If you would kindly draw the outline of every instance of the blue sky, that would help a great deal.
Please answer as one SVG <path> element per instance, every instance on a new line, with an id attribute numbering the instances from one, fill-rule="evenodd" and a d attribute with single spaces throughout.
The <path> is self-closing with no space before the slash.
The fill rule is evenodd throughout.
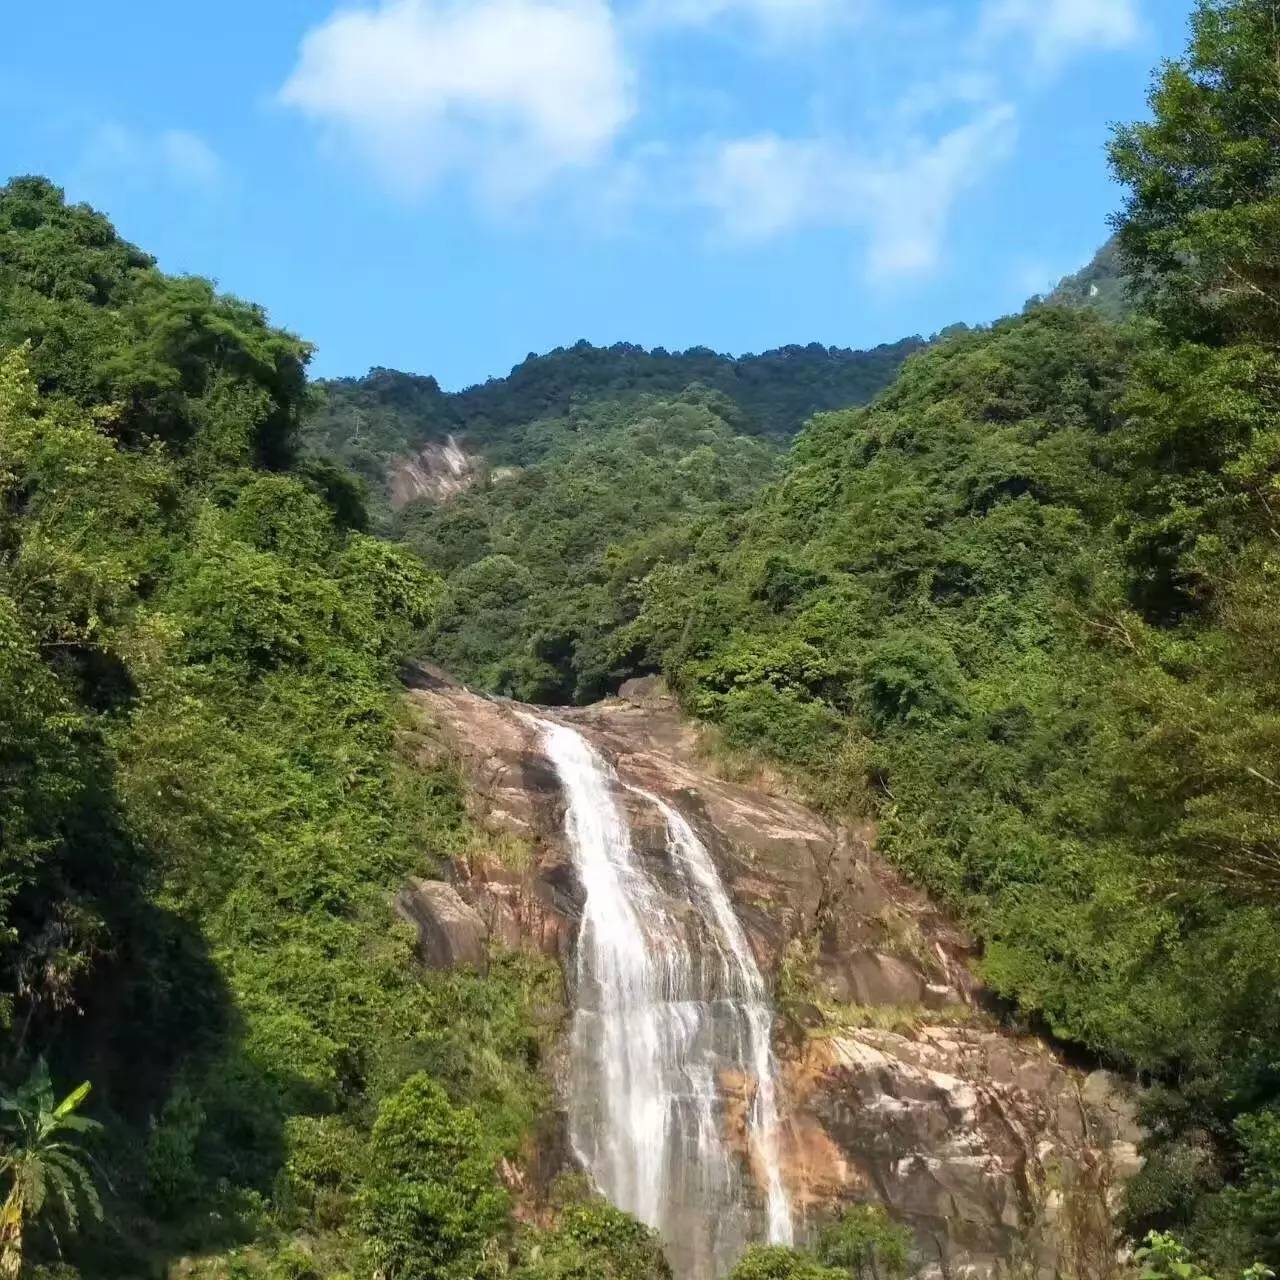
<path id="1" fill-rule="evenodd" d="M 1083 262 L 1106 235 L 1105 217 L 1120 201 L 1102 157 L 1109 122 L 1141 116 L 1152 66 L 1182 49 L 1189 5 L 1181 0 L 352 0 L 221 0 L 215 5 L 175 5 L 172 0 L 48 0 L 7 12 L 0 56 L 0 170 L 43 173 L 105 211 L 168 270 L 207 274 L 317 344 L 316 372 L 355 375 L 376 364 L 434 373 L 450 388 L 505 372 L 528 352 L 585 339 L 747 352 L 794 341 L 862 346 L 1002 315 Z"/>

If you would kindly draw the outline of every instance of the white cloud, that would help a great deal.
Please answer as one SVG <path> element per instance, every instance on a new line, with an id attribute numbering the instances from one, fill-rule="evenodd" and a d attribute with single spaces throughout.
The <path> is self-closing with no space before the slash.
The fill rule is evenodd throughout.
<path id="1" fill-rule="evenodd" d="M 196 134 L 183 130 L 169 130 L 162 133 L 157 140 L 158 155 L 167 169 L 175 178 L 194 186 L 214 186 L 221 180 L 222 168 L 219 158 L 209 145 Z"/>
<path id="2" fill-rule="evenodd" d="M 681 26 L 702 25 L 732 17 L 742 16 L 779 30 L 837 19 L 846 19 L 861 13 L 864 6 L 859 0 L 643 0 L 639 9 L 639 18 L 647 24 Z"/>
<path id="3" fill-rule="evenodd" d="M 80 164 L 86 173 L 146 184 L 163 183 L 206 192 L 216 189 L 224 179 L 223 166 L 217 154 L 200 136 L 187 130 L 173 129 L 151 134 L 108 121 L 97 124 L 88 135 Z"/>
<path id="4" fill-rule="evenodd" d="M 341 11 L 305 36 L 296 67 L 279 94 L 281 100 L 359 148 L 389 183 L 413 193 L 449 171 L 469 172 L 490 196 L 520 194 L 536 188 L 557 172 L 601 158 L 633 115 L 632 79 L 612 13 L 604 0 L 383 0 L 376 7 Z"/>
<path id="5" fill-rule="evenodd" d="M 1030 41 L 1035 61 L 1041 68 L 1056 67 L 1074 55 L 1093 50 L 1116 50 L 1133 44 L 1141 31 L 1138 0 L 985 0 L 979 23 L 979 41 L 989 47 L 1010 36 L 1021 37 Z"/>
<path id="6" fill-rule="evenodd" d="M 949 219 L 959 195 L 979 182 L 989 168 L 1008 157 L 1014 141 L 1015 123 L 1013 108 L 998 103 L 943 136 L 930 140 L 900 140 L 889 158 L 864 156 L 849 145 L 826 139 L 787 139 L 772 133 L 723 143 L 704 175 L 699 195 L 717 216 L 725 234 L 740 241 L 759 241 L 800 229 L 822 227 L 853 230 L 865 236 L 865 266 L 869 276 L 881 279 L 927 271 L 939 261 Z"/>
<path id="7" fill-rule="evenodd" d="M 1001 96 L 999 82 L 994 75 L 971 68 L 960 68 L 945 72 L 931 79 L 923 79 L 907 86 L 894 106 L 893 115 L 896 119 L 909 122 L 958 108 L 970 108 L 994 103 Z"/>

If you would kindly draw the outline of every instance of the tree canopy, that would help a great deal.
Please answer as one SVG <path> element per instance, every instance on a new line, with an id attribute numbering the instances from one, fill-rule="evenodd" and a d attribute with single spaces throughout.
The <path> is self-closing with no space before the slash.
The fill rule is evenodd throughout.
<path id="1" fill-rule="evenodd" d="M 457 777 L 419 759 L 398 710 L 397 663 L 416 650 L 493 691 L 556 702 L 593 700 L 633 675 L 664 672 L 691 713 L 716 725 L 729 747 L 770 757 L 834 816 L 874 819 L 883 851 L 974 929 L 984 979 L 1017 1019 L 1144 1081 L 1148 1141 L 1121 1215 L 1149 1277 L 1249 1274 L 1280 1265 L 1280 639 L 1280 25 L 1273 0 L 1198 0 L 1187 54 L 1157 70 L 1149 119 L 1116 129 L 1109 156 L 1127 197 L 1100 262 L 1016 318 L 860 353 L 810 345 L 741 358 L 578 344 L 457 395 L 390 370 L 310 388 L 307 344 L 205 280 L 167 275 L 97 214 L 36 177 L 0 188 L 0 1027 L 0 1090 L 25 1120 L 0 1138 L 5 1264 L 41 1274 L 71 1213 L 88 1207 L 76 1239 L 64 1231 L 59 1276 L 134 1277 L 195 1256 L 193 1277 L 339 1277 L 668 1280 L 660 1245 L 646 1228 L 587 1195 L 531 1226 L 514 1221 L 507 1179 L 549 1101 L 547 1010 L 562 999 L 558 971 L 499 951 L 486 972 L 422 973 L 388 902 L 406 876 L 432 871 L 475 839 Z M 815 1253 L 759 1248 L 742 1260 L 738 1280 L 900 1276 L 910 1260 L 903 1235 L 871 1211 L 853 1211 L 818 1235 Z M 479 484 L 447 505 L 411 504 L 393 519 L 379 489 L 388 460 L 453 432 L 483 458 Z"/>
<path id="2" fill-rule="evenodd" d="M 17 179 L 0 191 L 0 852 L 0 1073 L 31 1133 L 0 1132 L 4 1267 L 32 1275 L 56 1257 L 94 1277 L 151 1275 L 182 1254 L 201 1254 L 200 1275 L 296 1275 L 302 1238 L 311 1268 L 348 1271 L 356 1258 L 399 1247 L 388 1223 L 406 1222 L 404 1255 L 465 1273 L 479 1240 L 516 1250 L 497 1165 L 517 1150 L 546 1096 L 531 1008 L 558 1000 L 558 976 L 527 960 L 497 955 L 488 974 L 420 975 L 410 932 L 392 922 L 391 897 L 408 875 L 428 872 L 472 838 L 451 772 L 408 766 L 395 667 L 439 606 L 443 582 L 411 549 L 367 537 L 360 491 L 341 470 L 297 455 L 296 428 L 309 403 L 305 344 L 271 327 L 262 310 L 219 294 L 205 281 L 165 276 L 98 216 L 39 179 Z M 468 1149 L 450 1179 L 468 1178 L 447 1229 L 433 1238 L 379 1176 L 396 1167 L 431 1200 L 441 1171 L 398 1156 L 400 1131 L 451 1134 Z M 87 1089 L 56 1105 L 53 1080 L 93 1079 L 94 1134 L 75 1112 Z M 84 1155 L 61 1142 L 75 1123 Z M 39 1086 L 18 1087 L 35 1066 Z"/>

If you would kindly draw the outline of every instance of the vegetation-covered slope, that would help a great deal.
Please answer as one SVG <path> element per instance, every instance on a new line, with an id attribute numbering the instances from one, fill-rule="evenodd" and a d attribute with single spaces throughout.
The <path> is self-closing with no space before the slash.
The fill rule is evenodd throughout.
<path id="1" fill-rule="evenodd" d="M 665 1271 L 646 1230 L 593 1203 L 572 1209 L 557 1235 L 516 1234 L 497 1164 L 518 1151 L 545 1095 L 530 1009 L 558 1001 L 558 975 L 499 956 L 487 976 L 419 974 L 410 933 L 391 922 L 391 892 L 470 839 L 453 777 L 400 766 L 394 668 L 410 634 L 430 619 L 442 585 L 412 552 L 365 536 L 356 488 L 331 467 L 297 461 L 296 431 L 307 402 L 305 345 L 202 281 L 165 276 L 90 209 L 68 206 L 47 182 L 21 178 L 0 190 L 0 732 L 0 1086 L 0 1274 L 94 1277 L 160 1275 L 183 1253 L 207 1275 L 472 1277 L 491 1264 L 528 1278 L 582 1273 L 657 1278 Z M 56 1098 L 88 1076 L 94 1091 L 55 1110 Z M 96 1135 L 80 1122 L 88 1112 L 107 1126 Z M 44 1056 L 60 1089 L 44 1084 Z"/>
<path id="2" fill-rule="evenodd" d="M 1131 314 L 1133 309 L 1125 276 L 1117 238 L 1112 236 L 1085 267 L 1061 280 L 1043 301 L 1058 305 L 1091 307 L 1100 311 L 1112 320 L 1121 321 Z"/>
<path id="3" fill-rule="evenodd" d="M 727 557 L 695 557 L 651 575 L 631 640 L 670 672 L 691 707 L 723 724 L 732 739 L 805 766 L 834 805 L 865 796 L 879 816 L 884 846 L 926 885 L 967 912 L 985 943 L 984 973 L 995 988 L 1059 1033 L 1151 1080 L 1149 1164 L 1127 1200 L 1130 1227 L 1176 1227 L 1225 1266 L 1280 1257 L 1280 711 L 1278 558 L 1280 314 L 1276 309 L 1280 83 L 1275 6 L 1255 0 L 1204 0 L 1186 60 L 1162 69 L 1152 94 L 1153 122 L 1118 129 L 1110 160 L 1130 194 L 1118 222 L 1119 251 L 1142 317 L 1124 330 L 1090 311 L 1044 308 L 920 355 L 873 408 L 819 418 L 799 441 L 784 475 L 743 523 L 740 543 Z"/>
<path id="4" fill-rule="evenodd" d="M 400 535 L 447 578 L 447 587 L 426 638 L 427 652 L 462 677 L 508 695 L 541 702 L 592 701 L 632 671 L 632 656 L 616 647 L 621 627 L 634 616 L 638 601 L 627 589 L 657 564 L 708 538 L 722 547 L 719 530 L 732 512 L 740 511 L 774 471 L 779 452 L 766 441 L 733 432 L 742 415 L 724 397 L 698 388 L 674 397 L 596 406 L 566 420 L 537 424 L 538 463 L 473 489 L 446 505 L 412 504 L 398 519 Z"/>
<path id="5" fill-rule="evenodd" d="M 605 349 L 584 342 L 540 356 L 532 354 L 508 375 L 454 394 L 444 393 L 434 379 L 375 368 L 365 378 L 332 380 L 319 384 L 325 398 L 305 428 L 306 443 L 315 452 L 338 459 L 367 480 L 376 497 L 384 485 L 388 460 L 414 453 L 424 445 L 453 433 L 495 465 L 523 465 L 540 460 L 546 439 L 528 427 L 544 419 L 558 420 L 596 404 L 678 394 L 694 383 L 719 392 L 736 406 L 735 423 L 741 432 L 787 441 L 815 411 L 864 403 L 890 383 L 905 358 L 924 344 L 918 337 L 868 350 L 856 351 L 811 344 L 734 358 L 699 347 L 675 354 L 622 343 Z"/>
<path id="6" fill-rule="evenodd" d="M 611 525 L 607 556 L 579 541 L 582 514 L 545 501 L 526 519 L 527 492 L 495 485 L 471 507 L 516 550 L 505 584 L 545 559 L 572 584 L 586 579 L 607 634 L 581 642 L 597 678 L 555 689 L 585 697 L 632 672 L 665 670 L 692 711 L 720 724 L 731 743 L 790 763 L 831 807 L 874 812 L 885 848 L 921 882 L 967 915 L 983 942 L 986 979 L 1025 1016 L 1148 1082 L 1149 1164 L 1130 1192 L 1124 1218 L 1133 1231 L 1174 1228 L 1224 1268 L 1280 1258 L 1280 603 L 1280 480 L 1279 141 L 1280 41 L 1270 0 L 1202 0 L 1187 59 L 1161 69 L 1152 94 L 1153 121 L 1116 130 L 1110 162 L 1130 194 L 1116 227 L 1120 272 L 1131 284 L 1135 315 L 1117 323 L 1115 307 L 1040 305 L 987 331 L 957 333 L 908 361 L 896 383 L 869 408 L 820 415 L 798 440 L 778 479 L 755 502 L 702 513 L 666 546 Z M 538 689 L 544 663 L 569 647 L 525 623 L 504 633 L 482 626 L 499 647 L 470 669 L 499 687 Z M 518 602 L 492 600 L 494 620 L 554 609 L 527 584 Z M 438 558 L 447 515 L 425 519 L 422 547 Z M 453 577 L 454 598 L 472 590 L 472 566 Z M 437 629 L 436 646 L 453 656 L 454 633 Z"/>
<path id="7" fill-rule="evenodd" d="M 785 761 L 831 809 L 874 814 L 889 854 L 974 925 L 988 981 L 1018 1013 L 1148 1083 L 1149 1159 L 1123 1210 L 1128 1230 L 1173 1229 L 1220 1267 L 1280 1261 L 1280 207 L 1280 43 L 1273 0 L 1200 0 L 1189 56 L 1159 72 L 1149 122 L 1117 130 L 1110 160 L 1129 193 L 1115 244 L 1137 310 L 1047 305 L 916 354 L 873 406 L 820 414 L 780 465 L 771 445 L 812 409 L 859 400 L 899 365 L 902 347 L 867 363 L 817 347 L 745 361 L 575 347 L 459 397 L 397 374 L 332 385 L 299 453 L 309 405 L 305 345 L 202 281 L 166 277 L 97 215 L 32 179 L 0 191 L 0 1013 L 5 1025 L 0 1271 L 135 1277 L 190 1251 L 209 1275 L 660 1278 L 664 1267 L 646 1231 L 593 1203 L 575 1206 L 552 1233 L 516 1229 L 495 1167 L 525 1140 L 543 1095 L 533 1011 L 556 997 L 545 972 L 500 956 L 488 975 L 421 976 L 387 906 L 393 887 L 470 838 L 454 779 L 400 768 L 393 668 L 411 642 L 491 688 L 551 699 L 591 699 L 630 674 L 658 670 L 736 747 Z M 358 486 L 318 453 L 335 451 L 376 480 L 387 457 L 452 430 L 519 471 L 440 509 L 407 509 L 398 546 L 369 538 Z M 53 1114 L 40 1057 L 64 1093 L 88 1076 L 59 1121 L 103 1168 L 104 1223 L 66 1166 L 43 1205 L 16 1170 L 55 1170 L 57 1151 L 15 1118 Z M 821 1263 L 767 1250 L 747 1260 L 743 1276 L 825 1275 Z M 1155 1243 L 1151 1274 L 1198 1275 L 1168 1240 Z M 79 1244 L 69 1236 L 64 1201 L 84 1210 Z M 87 1110 L 107 1124 L 104 1137 L 74 1129 Z"/>

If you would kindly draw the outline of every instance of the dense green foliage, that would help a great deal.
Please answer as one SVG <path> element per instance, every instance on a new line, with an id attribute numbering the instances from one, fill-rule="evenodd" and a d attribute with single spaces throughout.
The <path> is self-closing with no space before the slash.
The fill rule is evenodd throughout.
<path id="1" fill-rule="evenodd" d="M 523 1243 L 515 1280 L 671 1280 L 671 1272 L 655 1233 L 597 1196 L 574 1199 L 562 1209 L 555 1231 L 530 1234 Z"/>
<path id="2" fill-rule="evenodd" d="M 409 506 L 397 521 L 402 538 L 447 577 L 446 589 L 427 637 L 428 652 L 456 674 L 505 694 L 543 703 L 595 700 L 630 670 L 632 657 L 615 643 L 639 605 L 626 588 L 657 564 L 708 538 L 720 546 L 718 528 L 729 512 L 740 510 L 772 473 L 778 456 L 767 442 L 733 433 L 739 416 L 730 402 L 714 393 L 694 388 L 675 398 L 601 407 L 571 420 L 538 423 L 541 462 L 472 490 L 441 507 L 423 501 Z"/>
<path id="3" fill-rule="evenodd" d="M 848 1208 L 819 1231 L 816 1248 L 812 1251 L 773 1246 L 758 1246 L 749 1250 L 731 1273 L 730 1280 L 903 1280 L 910 1270 L 910 1233 L 904 1228 L 894 1225 L 880 1206 L 861 1205 Z"/>
<path id="4" fill-rule="evenodd" d="M 733 358 L 700 347 L 676 354 L 622 343 L 605 349 L 583 342 L 539 356 L 532 354 L 508 376 L 454 394 L 444 393 L 434 379 L 375 368 L 364 378 L 323 382 L 324 402 L 306 426 L 306 442 L 314 453 L 335 458 L 366 479 L 379 506 L 388 462 L 451 434 L 498 467 L 539 462 L 555 442 L 538 424 L 576 418 L 579 428 L 589 430 L 601 420 L 591 411 L 596 404 L 632 405 L 647 398 L 675 396 L 694 384 L 718 392 L 737 408 L 731 417 L 740 432 L 781 440 L 790 439 L 813 412 L 867 402 L 890 382 L 906 357 L 924 344 L 916 337 L 865 352 L 809 344 Z"/>
<path id="5" fill-rule="evenodd" d="M 1122 321 L 1132 314 L 1133 305 L 1121 258 L 1118 239 L 1113 235 L 1084 268 L 1066 277 L 1043 299 L 1034 299 L 1031 306 L 1043 300 L 1055 305 L 1088 307 L 1099 311 L 1113 321 Z"/>
<path id="6" fill-rule="evenodd" d="M 824 1266 L 810 1255 L 780 1246 L 757 1246 L 750 1249 L 731 1273 L 730 1280 L 846 1280 L 846 1273 Z"/>
<path id="7" fill-rule="evenodd" d="M 370 1140 L 370 1174 L 361 1196 L 361 1209 L 374 1273 L 389 1276 L 430 1276 L 445 1280 L 469 1280 L 484 1266 L 486 1248 L 502 1229 L 507 1210 L 507 1196 L 494 1183 L 493 1170 L 496 1154 L 480 1120 L 471 1110 L 454 1107 L 441 1087 L 427 1075 L 417 1075 L 381 1104 Z"/>
<path id="8" fill-rule="evenodd" d="M 1280 1256 L 1276 1200 L 1280 1103 L 1280 680 L 1278 342 L 1275 119 L 1280 53 L 1274 6 L 1261 0 L 1204 0 L 1186 61 L 1162 69 L 1152 95 L 1153 123 L 1118 129 L 1111 158 L 1132 196 L 1118 224 L 1120 256 L 1146 311 L 1130 328 L 1115 328 L 1099 310 L 1042 306 L 986 332 L 959 334 L 910 362 L 895 386 L 868 409 L 819 417 L 797 442 L 783 477 L 737 525 L 735 549 L 660 565 L 634 588 L 645 598 L 625 646 L 667 670 L 690 708 L 722 725 L 732 744 L 764 750 L 806 771 L 827 804 L 873 807 L 885 850 L 939 896 L 961 908 L 983 941 L 985 978 L 1028 1016 L 1150 1079 L 1148 1166 L 1132 1187 L 1125 1218 L 1132 1229 L 1175 1228 L 1225 1270 Z"/>
<path id="9" fill-rule="evenodd" d="M 986 981 L 1022 1017 L 1144 1079 L 1150 1140 L 1123 1214 L 1151 1280 L 1190 1280 L 1280 1261 L 1280 328 L 1280 29 L 1273 0 L 1199 0 L 1188 56 L 1157 73 L 1150 121 L 1116 130 L 1111 164 L 1129 192 L 1113 245 L 1055 297 L 984 331 L 955 330 L 914 356 L 868 408 L 916 342 L 862 354 L 808 347 L 741 359 L 581 345 L 526 362 L 508 378 L 450 397 L 431 380 L 378 371 L 311 402 L 305 344 L 202 281 L 167 277 L 98 216 L 31 178 L 0 191 L 0 839 L 0 1084 L 14 1088 L 46 1054 L 58 1080 L 94 1079 L 107 1224 L 66 1249 L 95 1276 L 147 1274 L 188 1250 L 210 1276 L 667 1280 L 652 1233 L 595 1199 L 564 1206 L 553 1229 L 515 1228 L 498 1167 L 519 1156 L 546 1096 L 537 1013 L 558 1001 L 558 976 L 526 960 L 496 955 L 487 974 L 422 975 L 387 903 L 396 885 L 471 839 L 455 778 L 404 766 L 393 670 L 413 644 L 477 684 L 530 699 L 585 702 L 637 673 L 664 671 L 687 706 L 736 746 L 786 763 L 830 811 L 874 814 L 886 853 L 973 925 Z M 412 505 L 397 517 L 396 544 L 371 539 L 359 485 L 320 455 L 333 454 L 381 486 L 387 460 L 455 432 L 492 468 L 479 485 L 447 506 Z M 815 1253 L 753 1249 L 736 1280 L 901 1276 L 906 1242 L 876 1214 L 857 1211 L 824 1232 Z M 51 1257 L 54 1218 L 31 1214 L 24 1251 Z M 813 409 L 820 412 L 782 461 L 775 449 Z"/>
<path id="10" fill-rule="evenodd" d="M 103 1217 L 100 1196 L 76 1136 L 97 1133 L 101 1124 L 78 1113 L 92 1088 L 86 1081 L 60 1101 L 56 1101 L 47 1066 L 42 1058 L 36 1062 L 27 1080 L 10 1095 L 0 1095 L 4 1141 L 0 1162 L 0 1174 L 10 1183 L 0 1214 L 0 1274 L 10 1280 L 20 1276 L 27 1260 L 26 1235 L 32 1223 L 59 1221 L 63 1231 L 74 1234 L 78 1229 L 82 1205 L 96 1221 Z"/>
<path id="11" fill-rule="evenodd" d="M 1135 1261 L 1141 1265 L 1140 1280 L 1214 1280 L 1211 1276 L 1180 1241 L 1167 1233 L 1151 1232 L 1135 1254 Z M 1241 1272 L 1241 1280 L 1273 1280 L 1274 1272 L 1261 1263 L 1252 1263 Z"/>
<path id="12" fill-rule="evenodd" d="M 886 850 L 940 897 L 961 907 L 984 941 L 987 981 L 1061 1035 L 1154 1076 L 1150 1162 L 1129 1198 L 1132 1225 L 1177 1225 L 1231 1267 L 1258 1251 L 1274 1258 L 1275 1143 L 1280 977 L 1276 900 L 1280 819 L 1280 696 L 1273 528 L 1269 508 L 1275 466 L 1264 442 L 1272 380 L 1256 377 L 1265 355 L 1166 345 L 1161 338 L 1115 332 L 1089 313 L 1044 308 L 921 357 L 871 410 L 819 419 L 799 442 L 785 476 L 743 522 L 735 550 L 658 567 L 640 586 L 646 599 L 627 644 L 664 665 L 690 707 L 721 724 L 732 744 L 764 750 L 810 773 L 817 794 L 831 805 L 872 804 Z M 1180 473 L 1163 463 L 1171 434 L 1200 428 Z M 1206 464 L 1206 420 L 1224 424 Z"/>
<path id="13" fill-rule="evenodd" d="M 816 1253 L 823 1264 L 839 1269 L 856 1280 L 901 1280 L 910 1270 L 911 1238 L 907 1230 L 892 1223 L 883 1209 L 873 1205 L 859 1205 L 848 1208 L 820 1230 Z"/>
<path id="14" fill-rule="evenodd" d="M 391 892 L 471 840 L 454 778 L 400 765 L 395 663 L 437 605 L 443 585 L 410 551 L 366 537 L 356 488 L 336 471 L 297 460 L 294 430 L 307 401 L 304 344 L 269 327 L 263 314 L 196 281 L 163 276 L 92 210 L 67 207 L 49 184 L 26 178 L 0 190 L 0 429 L 0 1008 L 8 1034 L 0 1074 L 13 1083 L 45 1052 L 57 1077 L 89 1073 L 105 1133 L 91 1178 L 59 1190 L 64 1209 L 98 1186 L 107 1221 L 61 1243 L 95 1277 L 157 1273 L 177 1250 L 207 1255 L 208 1274 L 325 1275 L 353 1271 L 358 1257 L 404 1278 L 470 1273 L 470 1258 L 516 1248 L 496 1168 L 519 1151 L 545 1097 L 532 1010 L 557 1005 L 559 977 L 527 961 L 496 956 L 488 974 L 420 975 L 410 931 L 391 922 Z M 24 1252 L 35 1261 L 53 1251 L 56 1220 L 31 1210 Z M 10 1193 L 20 1150 L 4 1140 Z"/>
<path id="15" fill-rule="evenodd" d="M 956 331 L 908 361 L 896 383 L 869 407 L 819 415 L 797 441 L 779 477 L 749 504 L 739 495 L 670 532 L 629 500 L 651 475 L 631 457 L 612 472 L 565 434 L 559 457 L 529 469 L 529 487 L 498 481 L 452 512 L 416 512 L 405 532 L 451 576 L 431 639 L 436 652 L 485 684 L 526 695 L 589 698 L 631 673 L 664 670 L 691 711 L 720 725 L 730 746 L 765 752 L 798 770 L 826 806 L 874 812 L 885 851 L 975 927 L 986 981 L 1028 1019 L 1147 1080 L 1148 1166 L 1131 1188 L 1124 1220 L 1130 1231 L 1175 1230 L 1222 1272 L 1280 1258 L 1280 668 L 1280 341 L 1279 172 L 1280 29 L 1271 0 L 1201 0 L 1187 57 L 1158 72 L 1150 122 L 1117 129 L 1110 157 L 1130 196 L 1098 271 L 1130 282 L 1134 308 L 1040 304 L 983 332 Z M 621 513 L 594 536 L 594 510 Z M 558 496 L 588 493 L 593 513 Z"/>

